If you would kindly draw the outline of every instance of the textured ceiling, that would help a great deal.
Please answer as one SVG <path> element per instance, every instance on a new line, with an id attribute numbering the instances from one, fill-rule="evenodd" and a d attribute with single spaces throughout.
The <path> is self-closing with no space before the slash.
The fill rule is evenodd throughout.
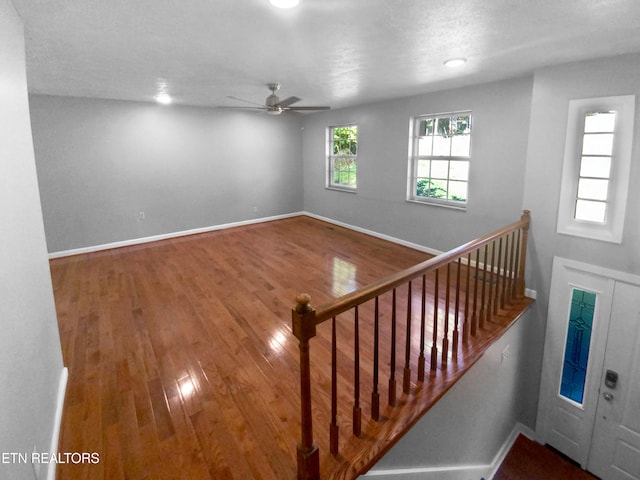
<path id="1" fill-rule="evenodd" d="M 640 0 L 304 0 L 293 10 L 277 10 L 264 0 L 12 0 L 25 24 L 28 78 L 31 93 L 151 101 L 162 84 L 178 103 L 208 106 L 242 105 L 227 96 L 234 96 L 261 103 L 269 93 L 265 84 L 276 81 L 282 83 L 281 98 L 293 95 L 303 98 L 299 105 L 330 105 L 334 108 L 527 74 L 537 67 L 597 57 L 640 51 Z M 459 69 L 446 69 L 442 63 L 450 57 L 466 57 L 468 62 Z"/>

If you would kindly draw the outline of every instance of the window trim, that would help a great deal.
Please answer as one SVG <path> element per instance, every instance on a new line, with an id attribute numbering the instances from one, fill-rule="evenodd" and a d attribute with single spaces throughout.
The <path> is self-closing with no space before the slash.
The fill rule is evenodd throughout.
<path id="1" fill-rule="evenodd" d="M 557 233 L 621 244 L 624 225 L 628 192 L 635 111 L 635 95 L 623 95 L 594 98 L 569 100 L 568 115 L 558 211 Z M 607 205 L 607 212 L 603 223 L 575 219 L 575 205 L 577 196 L 585 118 L 588 112 L 616 111 L 613 151 L 611 161 Z"/>
<path id="2" fill-rule="evenodd" d="M 356 140 L 357 148 L 358 150 L 359 136 L 360 132 L 357 123 L 354 122 L 327 126 L 326 131 L 326 139 L 325 143 L 326 149 L 326 156 L 325 154 L 326 165 L 325 188 L 329 190 L 333 190 L 351 193 L 357 193 L 358 187 L 358 180 L 357 171 L 359 154 L 346 156 L 344 155 L 333 155 L 333 130 L 337 128 L 354 127 L 358 129 Z M 333 176 L 334 172 L 333 165 L 333 159 L 338 157 L 345 158 L 353 158 L 356 162 L 356 185 L 352 186 L 333 183 Z"/>
<path id="3" fill-rule="evenodd" d="M 419 121 L 426 119 L 435 119 L 445 117 L 450 117 L 468 114 L 473 125 L 473 116 L 471 110 L 460 110 L 462 111 L 445 112 L 430 114 L 417 115 L 411 118 L 410 123 L 409 148 L 407 178 L 407 188 L 406 201 L 424 205 L 431 205 L 458 210 L 466 211 L 469 201 L 469 192 L 470 176 L 466 179 L 467 187 L 467 197 L 465 201 L 454 200 L 431 197 L 422 197 L 415 194 L 417 176 L 418 160 L 422 159 L 456 161 L 465 161 L 469 163 L 469 170 L 471 166 L 472 150 L 472 143 L 471 138 L 473 134 L 469 134 L 470 139 L 468 156 L 458 156 L 454 155 L 444 156 L 425 155 L 418 156 L 419 128 Z"/>

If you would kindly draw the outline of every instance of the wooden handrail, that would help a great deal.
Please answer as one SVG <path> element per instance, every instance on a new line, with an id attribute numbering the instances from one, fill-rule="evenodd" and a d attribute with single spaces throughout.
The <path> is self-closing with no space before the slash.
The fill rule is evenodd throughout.
<path id="1" fill-rule="evenodd" d="M 360 403 L 359 372 L 358 306 L 375 299 L 374 363 L 372 401 L 372 419 L 377 421 L 379 416 L 378 369 L 378 297 L 388 292 L 393 292 L 391 345 L 391 363 L 389 383 L 389 406 L 396 406 L 396 391 L 395 368 L 396 288 L 408 283 L 406 336 L 403 392 L 408 394 L 410 382 L 411 300 L 411 281 L 422 278 L 421 343 L 418 364 L 418 381 L 424 381 L 425 359 L 424 355 L 425 287 L 427 274 L 435 271 L 435 287 L 430 368 L 435 371 L 438 361 L 438 274 L 440 268 L 446 267 L 444 284 L 446 308 L 442 336 L 442 365 L 446 364 L 449 351 L 449 321 L 451 264 L 456 263 L 455 318 L 452 349 L 457 351 L 459 318 L 463 318 L 462 331 L 462 343 L 467 344 L 469 335 L 474 336 L 494 314 L 514 297 L 524 296 L 525 288 L 524 280 L 530 212 L 525 209 L 520 220 L 509 225 L 402 271 L 390 275 L 315 309 L 311 306 L 309 294 L 301 294 L 296 297 L 296 305 L 292 311 L 292 333 L 299 339 L 301 412 L 301 439 L 297 449 L 299 480 L 318 480 L 320 476 L 319 467 L 319 450 L 313 439 L 310 360 L 310 339 L 316 335 L 316 326 L 329 319 L 333 319 L 332 338 L 332 420 L 330 428 L 330 452 L 337 456 L 339 428 L 335 420 L 336 383 L 335 364 L 335 318 L 341 314 L 355 308 L 355 378 L 358 384 L 354 386 L 353 434 L 360 436 Z M 466 288 L 470 288 L 470 270 L 476 271 L 473 277 L 473 294 L 467 290 L 462 314 L 459 300 L 462 263 L 466 263 Z M 478 282 L 482 282 L 482 290 L 478 292 Z M 485 284 L 488 278 L 490 283 L 488 290 Z M 493 289 L 494 276 L 497 285 Z M 469 300 L 473 295 L 472 306 Z"/>
<path id="2" fill-rule="evenodd" d="M 380 295 L 436 269 L 445 266 L 452 261 L 474 251 L 511 232 L 521 229 L 526 232 L 530 223 L 530 211 L 525 209 L 520 220 L 489 234 L 485 235 L 416 265 L 378 280 L 360 289 L 342 296 L 331 302 L 316 308 L 315 321 L 317 325 Z M 522 290 L 519 294 L 524 294 L 524 279 L 522 274 L 517 277 L 522 280 Z M 524 272 L 524 255 L 521 261 L 522 272 Z M 526 247 L 524 240 L 522 245 Z M 526 248 L 522 249 L 526 253 Z"/>

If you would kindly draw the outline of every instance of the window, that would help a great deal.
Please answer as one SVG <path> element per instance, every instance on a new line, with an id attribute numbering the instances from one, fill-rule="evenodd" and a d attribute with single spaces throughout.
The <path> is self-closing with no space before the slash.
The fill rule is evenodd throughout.
<path id="1" fill-rule="evenodd" d="M 464 208 L 467 204 L 471 139 L 471 112 L 466 112 L 419 116 L 415 118 L 412 124 L 412 139 L 407 200 Z"/>
<path id="2" fill-rule="evenodd" d="M 586 112 L 584 119 L 584 131 L 582 137 L 582 144 L 578 177 L 578 184 L 574 219 L 594 222 L 605 223 L 612 156 L 616 111 L 606 112 Z"/>
<path id="3" fill-rule="evenodd" d="M 358 129 L 357 125 L 348 125 L 328 127 L 328 165 L 327 188 L 341 189 L 349 191 L 355 191 L 357 187 L 357 155 Z"/>
<path id="4" fill-rule="evenodd" d="M 561 233 L 621 243 L 628 187 L 635 102 L 635 96 L 619 96 L 570 101 L 567 133 L 564 158 L 557 231 Z"/>

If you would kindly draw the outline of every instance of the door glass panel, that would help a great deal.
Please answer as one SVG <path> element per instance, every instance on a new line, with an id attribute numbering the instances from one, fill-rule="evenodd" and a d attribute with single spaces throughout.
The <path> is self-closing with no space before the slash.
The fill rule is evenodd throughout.
<path id="1" fill-rule="evenodd" d="M 583 402 L 587 369 L 589 357 L 589 351 L 596 300 L 596 294 L 594 293 L 574 288 L 572 294 L 562 373 L 560 391 L 560 395 L 579 404 Z"/>

